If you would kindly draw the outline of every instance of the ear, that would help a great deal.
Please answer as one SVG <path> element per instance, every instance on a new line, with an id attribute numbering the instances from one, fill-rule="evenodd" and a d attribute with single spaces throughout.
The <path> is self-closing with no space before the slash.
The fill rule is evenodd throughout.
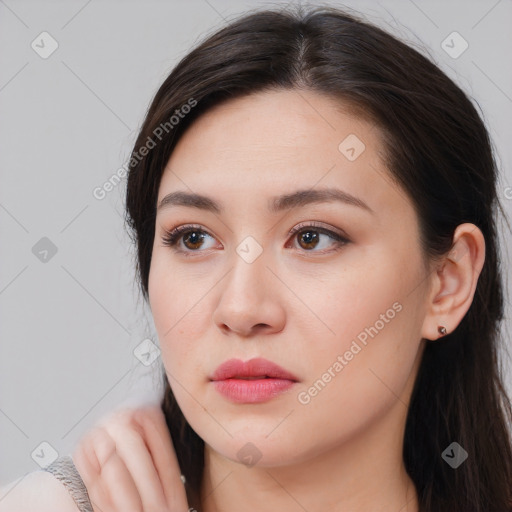
<path id="1" fill-rule="evenodd" d="M 422 337 L 431 340 L 436 340 L 442 336 L 438 331 L 438 326 L 444 326 L 448 334 L 454 331 L 467 312 L 472 302 L 476 288 L 478 279 L 485 260 L 485 240 L 481 231 L 475 224 L 465 223 L 458 226 L 454 232 L 452 248 L 448 254 L 440 262 L 431 277 L 432 281 L 429 295 L 427 299 L 426 314 L 422 328 Z"/>

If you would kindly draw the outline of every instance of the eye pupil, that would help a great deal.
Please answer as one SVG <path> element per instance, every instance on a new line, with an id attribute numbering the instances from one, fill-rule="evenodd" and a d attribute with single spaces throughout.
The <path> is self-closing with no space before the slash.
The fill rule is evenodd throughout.
<path id="1" fill-rule="evenodd" d="M 200 234 L 199 235 L 197 231 L 191 231 L 185 235 L 184 238 L 184 243 L 186 244 L 190 242 L 191 244 L 195 246 L 201 243 L 204 237 L 204 235 Z"/>
<path id="2" fill-rule="evenodd" d="M 201 247 L 206 236 L 213 237 L 202 229 L 195 226 L 182 226 L 167 233 L 162 239 L 164 245 L 171 247 L 175 251 L 186 255 L 193 252 L 198 253 L 202 252 Z M 316 251 L 311 251 L 319 245 L 321 235 L 326 236 L 331 240 L 336 242 L 338 249 L 350 242 L 343 236 L 325 228 L 313 226 L 305 227 L 301 226 L 291 230 L 295 235 L 294 239 L 298 242 L 302 249 L 310 253 L 316 253 Z M 185 249 L 178 248 L 182 245 Z M 322 252 L 317 253 L 322 254 L 327 251 Z"/>
<path id="3" fill-rule="evenodd" d="M 301 240 L 305 240 L 305 243 L 308 245 L 314 243 L 313 247 L 317 246 L 318 240 L 318 234 L 313 231 L 306 231 L 301 234 Z"/>

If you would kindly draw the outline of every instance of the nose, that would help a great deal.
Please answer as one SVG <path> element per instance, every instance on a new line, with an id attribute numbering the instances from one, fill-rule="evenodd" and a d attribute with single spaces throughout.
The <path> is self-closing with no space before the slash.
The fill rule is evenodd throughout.
<path id="1" fill-rule="evenodd" d="M 284 286 L 269 267 L 264 251 L 255 261 L 249 263 L 235 253 L 233 268 L 221 282 L 223 286 L 218 304 L 213 314 L 213 320 L 219 329 L 226 335 L 235 334 L 246 338 L 255 335 L 277 333 L 284 328 L 286 314 L 283 301 L 284 291 Z"/>

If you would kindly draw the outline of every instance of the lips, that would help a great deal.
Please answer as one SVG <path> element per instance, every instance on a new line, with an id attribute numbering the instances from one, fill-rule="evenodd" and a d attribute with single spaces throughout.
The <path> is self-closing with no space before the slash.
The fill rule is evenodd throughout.
<path id="1" fill-rule="evenodd" d="M 273 362 L 263 358 L 254 358 L 245 362 L 238 359 L 231 359 L 226 361 L 217 368 L 210 380 L 219 381 L 230 379 L 244 379 L 248 380 L 265 379 L 280 379 L 298 382 L 298 378 L 294 375 Z"/>

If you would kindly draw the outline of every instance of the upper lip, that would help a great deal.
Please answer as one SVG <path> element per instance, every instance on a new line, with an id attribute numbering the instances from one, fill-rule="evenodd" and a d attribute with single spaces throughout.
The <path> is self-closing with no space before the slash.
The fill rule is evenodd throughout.
<path id="1" fill-rule="evenodd" d="M 264 358 L 254 358 L 244 362 L 239 359 L 230 359 L 221 364 L 215 371 L 210 380 L 216 381 L 239 377 L 252 377 L 263 376 L 273 378 L 287 379 L 293 381 L 298 381 L 297 377 L 292 374 L 278 365 Z"/>

